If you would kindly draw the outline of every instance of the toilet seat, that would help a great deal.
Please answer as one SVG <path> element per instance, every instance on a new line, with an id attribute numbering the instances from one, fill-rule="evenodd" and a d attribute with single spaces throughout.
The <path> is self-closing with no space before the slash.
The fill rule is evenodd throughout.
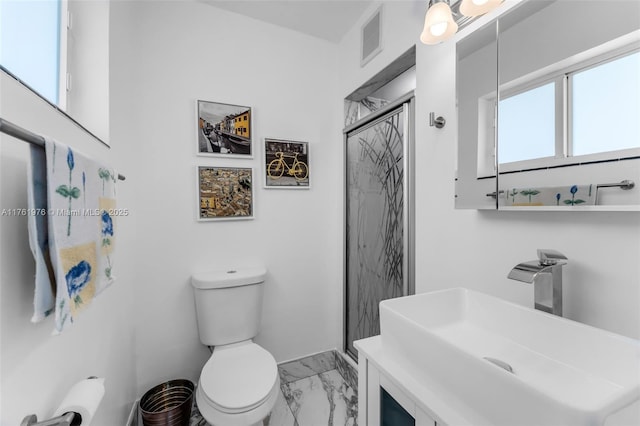
<path id="1" fill-rule="evenodd" d="M 249 411 L 263 404 L 273 393 L 279 382 L 276 361 L 270 353 L 258 345 L 250 341 L 217 347 L 215 347 L 212 355 L 203 368 L 200 379 L 201 395 L 210 406 L 224 413 L 236 414 Z"/>

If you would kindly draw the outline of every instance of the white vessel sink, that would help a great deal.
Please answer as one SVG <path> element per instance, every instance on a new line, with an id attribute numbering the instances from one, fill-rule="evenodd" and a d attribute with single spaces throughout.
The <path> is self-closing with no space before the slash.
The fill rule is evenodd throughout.
<path id="1" fill-rule="evenodd" d="M 421 380 L 452 404 L 458 404 L 473 420 L 472 424 L 512 425 L 601 425 L 608 415 L 640 399 L 640 341 L 632 339 L 466 289 L 452 289 L 382 301 L 380 305 L 381 335 L 382 344 Z M 514 372 L 509 372 L 484 358 L 494 358 L 509 365 Z"/>

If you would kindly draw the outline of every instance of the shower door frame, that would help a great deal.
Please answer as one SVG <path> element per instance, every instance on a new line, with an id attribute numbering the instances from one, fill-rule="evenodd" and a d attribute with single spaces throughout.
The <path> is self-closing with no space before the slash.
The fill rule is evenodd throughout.
<path id="1" fill-rule="evenodd" d="M 415 197 L 414 178 L 415 110 L 415 98 L 414 91 L 410 91 L 393 102 L 350 125 L 343 129 L 343 156 L 344 160 L 343 169 L 344 182 L 343 189 L 343 242 L 343 351 L 357 362 L 357 353 L 350 352 L 347 331 L 349 315 L 348 310 L 348 260 L 349 244 L 347 232 L 347 219 L 349 173 L 348 164 L 348 147 L 347 143 L 349 135 L 355 132 L 377 124 L 397 112 L 403 112 L 403 166 L 404 170 L 403 191 L 403 263 L 402 267 L 404 296 L 415 294 L 415 226 L 414 201 Z"/>

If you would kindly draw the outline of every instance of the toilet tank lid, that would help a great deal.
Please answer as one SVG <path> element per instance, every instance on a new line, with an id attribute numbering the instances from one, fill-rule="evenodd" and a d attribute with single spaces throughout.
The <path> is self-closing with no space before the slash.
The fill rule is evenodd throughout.
<path id="1" fill-rule="evenodd" d="M 215 289 L 233 287 L 256 284 L 264 281 L 267 272 L 264 267 L 250 267 L 246 268 L 232 268 L 224 270 L 216 270 L 194 273 L 191 280 L 193 287 L 199 289 Z"/>

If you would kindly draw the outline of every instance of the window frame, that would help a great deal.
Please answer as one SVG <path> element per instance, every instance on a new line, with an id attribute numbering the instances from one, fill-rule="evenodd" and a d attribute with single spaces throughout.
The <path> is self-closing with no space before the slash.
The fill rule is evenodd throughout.
<path id="1" fill-rule="evenodd" d="M 67 106 L 67 93 L 70 88 L 70 77 L 68 71 L 68 33 L 71 25 L 68 4 L 68 0 L 60 0 L 59 9 L 59 27 L 58 50 L 58 79 L 59 83 L 58 94 L 58 99 L 57 106 L 66 112 Z"/>

